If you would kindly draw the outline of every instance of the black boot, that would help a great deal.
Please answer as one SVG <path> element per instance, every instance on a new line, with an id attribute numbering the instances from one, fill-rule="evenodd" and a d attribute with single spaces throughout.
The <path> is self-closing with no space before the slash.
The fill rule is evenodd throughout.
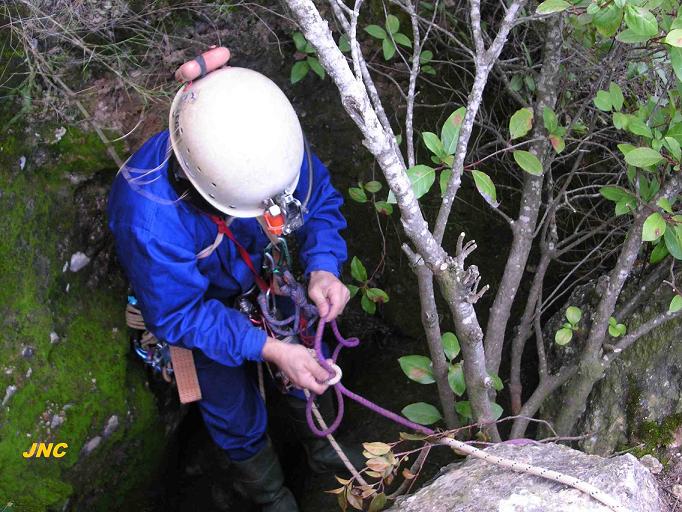
<path id="1" fill-rule="evenodd" d="M 242 461 L 231 461 L 231 473 L 233 482 L 238 491 L 246 496 L 252 501 L 262 507 L 263 512 L 298 512 L 299 508 L 293 495 L 289 489 L 284 486 L 284 476 L 277 456 L 269 439 L 266 446 L 259 452 L 249 459 Z"/>
<path id="2" fill-rule="evenodd" d="M 306 453 L 308 463 L 311 470 L 316 473 L 337 472 L 347 472 L 347 468 L 327 439 L 316 436 L 309 428 L 306 418 L 306 402 L 291 395 L 285 395 L 284 399 L 286 406 L 288 418 L 295 430 L 296 436 L 303 446 Z M 332 395 L 329 391 L 316 398 L 316 405 L 328 425 L 334 418 Z M 342 450 L 346 455 L 351 463 L 358 471 L 364 468 L 366 459 L 359 449 L 347 447 L 339 443 Z"/>

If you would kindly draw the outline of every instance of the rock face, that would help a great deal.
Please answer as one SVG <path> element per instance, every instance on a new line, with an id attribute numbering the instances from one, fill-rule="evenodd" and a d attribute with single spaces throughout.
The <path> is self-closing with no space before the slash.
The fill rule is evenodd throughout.
<path id="1" fill-rule="evenodd" d="M 149 391 L 141 365 L 131 364 L 123 315 L 127 285 L 113 263 L 111 242 L 106 233 L 104 213 L 108 186 L 115 172 L 98 137 L 70 124 L 55 142 L 55 125 L 47 122 L 29 127 L 20 123 L 6 127 L 13 112 L 0 111 L 0 121 L 4 128 L 0 140 L 0 344 L 0 503 L 13 502 L 17 510 L 105 510 L 115 508 L 116 500 L 152 473 L 161 453 L 165 433 L 153 394 Z M 35 442 L 68 444 L 63 458 L 22 458 Z M 80 254 L 78 273 L 74 267 L 74 254 Z"/>
<path id="2" fill-rule="evenodd" d="M 440 476 L 413 495 L 399 500 L 390 510 L 409 512 L 537 512 L 608 512 L 608 508 L 581 491 L 552 481 L 503 469 L 483 461 L 469 457 L 465 462 L 453 464 L 443 469 Z M 646 512 L 662 512 L 667 510 L 661 501 L 656 483 L 650 472 L 636 458 L 629 454 L 608 459 L 590 455 L 556 444 L 520 446 L 499 445 L 486 449 L 496 455 L 554 470 L 582 479 L 610 495 L 629 511 Z"/>
<path id="3" fill-rule="evenodd" d="M 659 327 L 637 341 L 617 358 L 607 370 L 605 378 L 596 384 L 589 398 L 586 410 L 577 425 L 576 434 L 592 434 L 579 442 L 580 448 L 589 453 L 605 455 L 621 448 L 637 446 L 636 454 L 652 453 L 663 457 L 666 450 L 679 447 L 682 443 L 682 350 L 682 320 L 673 320 Z M 575 359 L 590 321 L 590 311 L 598 300 L 599 286 L 592 283 L 576 288 L 565 306 L 574 305 L 582 309 L 584 323 L 572 342 L 564 346 L 550 345 L 547 350 L 553 370 Z M 665 287 L 654 293 L 638 311 L 622 321 L 627 326 L 628 332 L 668 308 L 672 295 Z M 541 411 L 543 418 L 552 421 L 562 404 L 557 400 L 549 400 Z M 564 307 L 548 324 L 545 339 L 553 340 L 555 331 L 563 321 Z M 624 291 L 624 297 L 630 296 L 637 283 L 631 283 L 630 289 Z M 560 396 L 565 396 L 566 390 L 562 388 Z"/>

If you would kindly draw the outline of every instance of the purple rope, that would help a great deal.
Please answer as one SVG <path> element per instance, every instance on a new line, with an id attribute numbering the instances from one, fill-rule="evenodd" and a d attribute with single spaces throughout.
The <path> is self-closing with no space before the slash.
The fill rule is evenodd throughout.
<path id="1" fill-rule="evenodd" d="M 335 432 L 338 428 L 343 418 L 344 408 L 344 396 L 356 402 L 372 411 L 405 427 L 429 435 L 434 435 L 435 431 L 426 427 L 410 421 L 399 415 L 381 407 L 367 399 L 349 390 L 340 382 L 332 386 L 338 399 L 338 410 L 335 419 L 327 429 L 322 430 L 318 428 L 313 419 L 312 412 L 312 406 L 316 395 L 311 392 L 308 398 L 306 406 L 306 417 L 309 428 L 317 436 L 324 437 Z M 334 370 L 324 357 L 321 347 L 322 336 L 325 328 L 326 322 L 320 317 L 314 340 L 314 348 L 319 364 L 328 371 L 331 378 L 336 374 Z M 340 333 L 336 322 L 334 319 L 331 323 L 332 330 L 338 343 L 332 355 L 332 360 L 334 364 L 342 348 L 352 348 L 359 345 L 359 339 L 355 337 L 346 339 Z"/>
<path id="2" fill-rule="evenodd" d="M 294 303 L 294 314 L 287 318 L 282 320 L 277 320 L 269 310 L 267 297 L 265 292 L 260 292 L 257 298 L 258 305 L 265 320 L 273 332 L 281 336 L 292 336 L 300 334 L 300 319 L 302 314 L 309 326 L 315 322 L 318 315 L 317 308 L 308 302 L 304 287 L 295 280 L 293 276 L 289 271 L 285 271 L 279 283 L 279 288 L 282 296 L 290 297 Z M 290 325 L 292 326 L 288 329 L 284 327 Z"/>
<path id="3" fill-rule="evenodd" d="M 282 294 L 291 298 L 295 306 L 295 314 L 284 320 L 277 320 L 271 314 L 268 308 L 266 297 L 264 293 L 259 294 L 258 301 L 264 318 L 274 333 L 287 336 L 299 333 L 299 320 L 301 312 L 311 326 L 318 317 L 318 312 L 316 307 L 308 302 L 304 287 L 294 279 L 289 271 L 285 271 L 279 287 Z M 356 402 L 372 411 L 405 427 L 429 436 L 436 434 L 436 431 L 408 420 L 400 415 L 388 410 L 349 390 L 340 382 L 332 386 L 336 395 L 338 403 L 338 408 L 336 416 L 331 424 L 324 430 L 318 428 L 313 419 L 312 408 L 316 395 L 311 392 L 308 397 L 306 405 L 306 419 L 311 432 L 320 437 L 324 437 L 335 432 L 341 424 L 345 410 L 344 396 Z M 319 317 L 313 347 L 319 364 L 329 372 L 330 379 L 337 374 L 322 353 L 322 338 L 327 322 Z M 330 324 L 337 342 L 331 358 L 335 364 L 342 348 L 353 348 L 358 346 L 360 342 L 358 337 L 344 338 L 340 332 L 335 319 Z M 507 443 L 522 445 L 536 442 L 532 440 L 522 439 L 508 440 Z M 289 330 L 280 328 L 293 322 L 293 328 Z"/>

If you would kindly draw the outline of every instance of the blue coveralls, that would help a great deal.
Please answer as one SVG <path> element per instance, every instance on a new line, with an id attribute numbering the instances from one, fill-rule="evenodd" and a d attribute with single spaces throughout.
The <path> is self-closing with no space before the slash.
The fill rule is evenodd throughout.
<path id="1" fill-rule="evenodd" d="M 240 256 L 234 244 L 226 238 L 212 255 L 198 260 L 195 255 L 214 242 L 218 229 L 208 216 L 184 201 L 167 204 L 179 198 L 168 177 L 169 134 L 167 130 L 152 136 L 133 156 L 126 165 L 130 168 L 155 170 L 135 184 L 145 193 L 133 189 L 121 172 L 113 183 L 108 205 L 109 227 L 115 235 L 117 254 L 139 300 L 147 327 L 156 337 L 176 346 L 192 349 L 203 399 L 198 402 L 204 421 L 213 440 L 234 460 L 244 460 L 256 454 L 265 444 L 266 411 L 255 381 L 244 365 L 245 361 L 261 361 L 261 351 L 267 337 L 264 331 L 252 325 L 243 314 L 227 305 L 231 299 L 250 288 L 254 282 L 251 272 Z M 346 244 L 338 232 L 347 226 L 339 209 L 343 201 L 341 195 L 331 186 L 328 169 L 312 154 L 314 183 L 304 225 L 296 233 L 300 257 L 306 275 L 315 270 L 329 271 L 338 277 L 342 263 L 347 259 Z M 269 241 L 255 219 L 235 219 L 230 226 L 236 238 L 248 251 L 256 268 L 260 268 L 263 250 Z M 303 158 L 299 182 L 294 196 L 303 202 L 308 189 L 307 158 Z"/>

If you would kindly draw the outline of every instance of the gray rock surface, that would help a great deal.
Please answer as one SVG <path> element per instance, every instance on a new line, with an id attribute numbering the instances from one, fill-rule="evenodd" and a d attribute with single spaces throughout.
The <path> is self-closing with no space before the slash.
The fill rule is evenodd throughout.
<path id="1" fill-rule="evenodd" d="M 576 434 L 591 434 L 578 444 L 585 452 L 606 455 L 623 448 L 642 444 L 646 446 L 644 450 L 662 454 L 666 449 L 678 447 L 672 445 L 679 434 L 676 430 L 682 421 L 682 345 L 682 320 L 673 320 L 650 332 L 624 351 L 608 368 L 605 378 L 596 384 L 588 400 L 587 408 L 577 425 Z M 551 340 L 562 322 L 566 306 L 573 305 L 582 308 L 583 316 L 579 330 L 569 345 L 559 346 L 553 343 L 546 348 L 552 371 L 576 359 L 591 321 L 591 312 L 602 291 L 593 282 L 575 289 L 565 305 L 547 324 L 546 339 Z M 629 332 L 667 309 L 672 296 L 668 287 L 664 286 L 650 297 L 635 313 L 622 320 Z M 540 416 L 552 422 L 562 407 L 561 400 L 549 399 L 543 407 Z M 623 295 L 626 299 L 634 292 L 636 283 L 632 283 Z M 557 396 L 565 396 L 571 391 L 562 388 Z M 651 435 L 652 426 L 657 435 Z"/>
<path id="2" fill-rule="evenodd" d="M 400 499 L 389 511 L 418 512 L 608 512 L 608 508 L 581 491 L 552 481 L 503 469 L 481 460 L 469 457 L 463 462 L 450 465 L 443 469 L 440 476 L 411 496 Z M 621 505 L 634 512 L 662 512 L 667 510 L 660 498 L 657 485 L 649 470 L 630 454 L 611 458 L 590 455 L 556 444 L 522 446 L 498 445 L 486 449 L 496 455 L 554 470 L 582 479 L 618 500 Z"/>

